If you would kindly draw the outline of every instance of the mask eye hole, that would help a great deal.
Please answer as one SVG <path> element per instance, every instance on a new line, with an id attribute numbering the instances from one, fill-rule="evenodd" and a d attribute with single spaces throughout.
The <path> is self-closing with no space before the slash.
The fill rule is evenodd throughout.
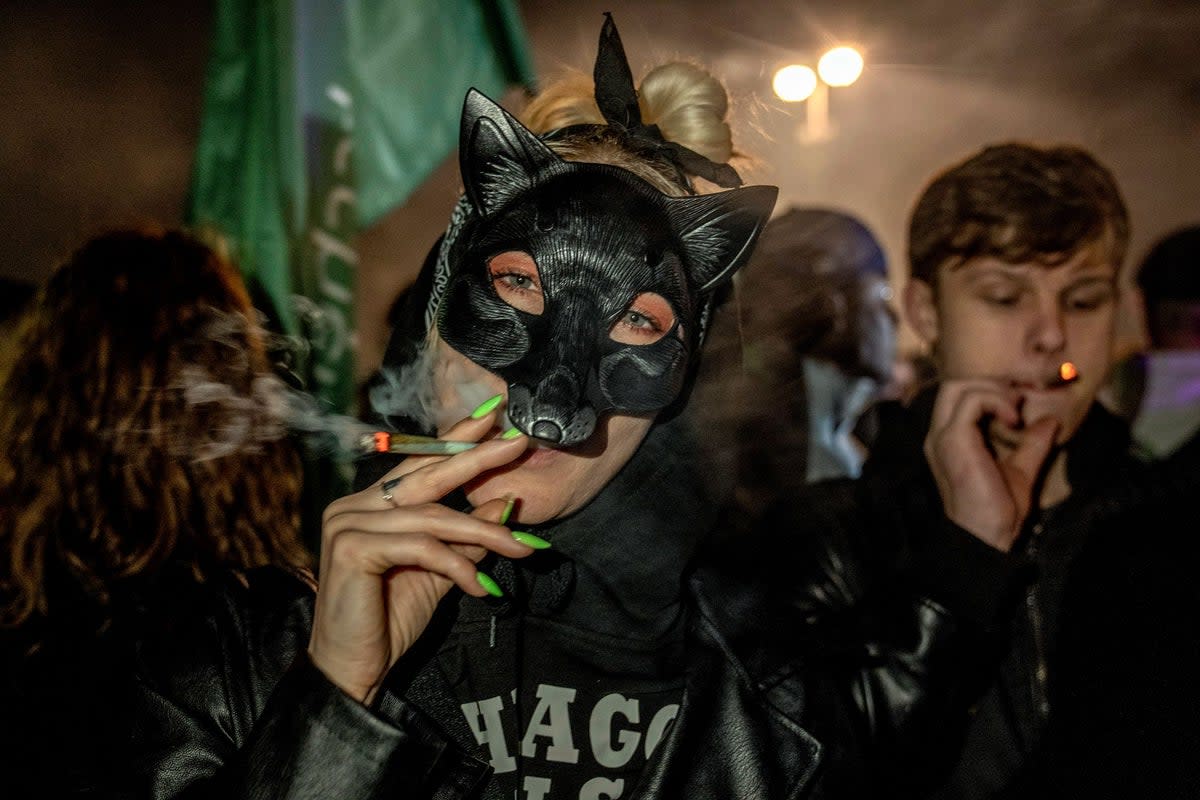
<path id="1" fill-rule="evenodd" d="M 519 251 L 507 251 L 494 256 L 488 261 L 487 268 L 490 281 L 499 298 L 512 307 L 529 314 L 538 315 L 543 314 L 545 303 L 538 268 L 533 258 L 527 253 Z"/>
<path id="2" fill-rule="evenodd" d="M 675 323 L 675 314 L 669 302 L 659 294 L 650 292 L 640 293 L 621 315 L 613 326 L 610 332 L 611 339 L 619 343 L 635 345 L 651 344 L 658 341 L 670 331 Z"/>

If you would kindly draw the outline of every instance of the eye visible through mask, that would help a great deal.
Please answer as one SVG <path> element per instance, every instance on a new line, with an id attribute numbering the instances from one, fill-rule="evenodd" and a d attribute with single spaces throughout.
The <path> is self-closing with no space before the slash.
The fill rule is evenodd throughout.
<path id="1" fill-rule="evenodd" d="M 531 315 L 541 315 L 545 309 L 545 300 L 540 277 L 536 262 L 528 253 L 516 251 L 506 251 L 492 257 L 488 262 L 487 268 L 490 281 L 499 298 L 515 309 Z"/>
<path id="2" fill-rule="evenodd" d="M 504 251 L 490 258 L 487 264 L 488 277 L 498 297 L 505 303 L 521 312 L 535 316 L 541 316 L 546 308 L 546 298 L 537 264 L 530 254 L 519 251 Z M 667 299 L 655 292 L 640 292 L 613 324 L 609 334 L 612 340 L 621 344 L 636 345 L 653 344 L 675 328 L 676 315 Z M 682 338 L 682 327 L 678 335 Z"/>

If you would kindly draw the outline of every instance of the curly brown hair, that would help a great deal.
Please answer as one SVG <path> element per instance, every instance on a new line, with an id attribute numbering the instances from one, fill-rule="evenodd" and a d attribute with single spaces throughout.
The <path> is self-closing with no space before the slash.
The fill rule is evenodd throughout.
<path id="1" fill-rule="evenodd" d="M 247 568 L 272 563 L 298 571 L 307 568 L 311 559 L 299 536 L 302 469 L 297 447 L 279 431 L 199 460 L 192 444 L 210 440 L 219 432 L 265 424 L 262 412 L 188 398 L 188 371 L 248 399 L 272 373 L 245 286 L 232 265 L 195 236 L 176 230 L 121 229 L 91 238 L 58 268 L 34 300 L 21 325 L 2 380 L 4 411 L 0 422 L 0 576 L 0 625 L 13 627 L 55 613 L 55 587 L 65 585 L 104 609 L 116 587 L 128 579 L 148 577 L 170 562 L 201 583 L 219 570 Z"/>
<path id="2" fill-rule="evenodd" d="M 1113 265 L 1121 266 L 1129 241 L 1129 215 L 1113 174 L 1089 152 L 1073 145 L 1041 146 L 1017 141 L 989 146 L 962 162 L 943 171 L 932 180 L 916 202 L 909 224 L 909 259 L 912 277 L 935 287 L 938 270 L 945 265 L 953 267 L 979 256 L 992 256 L 1013 264 L 1035 261 L 1050 266 L 1066 262 L 1079 248 L 1105 239 Z"/>

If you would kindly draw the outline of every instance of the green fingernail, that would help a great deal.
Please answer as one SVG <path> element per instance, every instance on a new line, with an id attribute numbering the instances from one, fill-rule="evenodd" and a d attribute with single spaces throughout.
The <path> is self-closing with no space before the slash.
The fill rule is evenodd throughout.
<path id="1" fill-rule="evenodd" d="M 494 579 L 482 571 L 477 571 L 476 578 L 477 582 L 491 595 L 495 597 L 500 597 L 504 596 L 504 592 Z"/>
<path id="2" fill-rule="evenodd" d="M 481 418 L 497 408 L 503 399 L 503 394 L 498 394 L 485 401 L 471 413 L 471 418 L 476 419 Z"/>
<path id="3" fill-rule="evenodd" d="M 506 505 L 499 519 L 499 524 L 504 525 L 510 517 L 515 505 L 515 498 L 509 497 L 507 500 Z"/>
<path id="4" fill-rule="evenodd" d="M 529 532 L 513 531 L 510 533 L 515 540 L 534 549 L 539 550 L 548 548 L 552 546 L 550 542 Z"/>
<path id="5" fill-rule="evenodd" d="M 523 434 L 521 432 L 517 427 L 512 427 L 503 433 L 501 436 L 502 439 L 509 440 L 517 437 Z"/>

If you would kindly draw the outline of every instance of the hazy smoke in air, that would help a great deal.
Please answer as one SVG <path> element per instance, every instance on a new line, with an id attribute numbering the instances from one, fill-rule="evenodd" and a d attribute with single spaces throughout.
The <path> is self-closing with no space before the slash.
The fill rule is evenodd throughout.
<path id="1" fill-rule="evenodd" d="M 454 359 L 438 362 L 435 358 L 435 345 L 432 340 L 426 342 L 412 362 L 402 366 L 385 365 L 380 369 L 378 382 L 369 392 L 372 409 L 385 416 L 411 418 L 425 431 L 443 431 L 466 417 L 483 402 L 496 394 L 498 389 L 493 376 L 465 358 Z M 439 397 L 434 388 L 435 373 L 441 378 L 441 384 L 454 389 Z M 498 423 L 502 430 L 512 425 L 504 413 Z"/>
<path id="2" fill-rule="evenodd" d="M 425 344 L 411 363 L 398 366 L 385 364 L 379 369 L 377 382 L 370 389 L 368 395 L 372 409 L 379 414 L 388 417 L 403 417 L 413 420 L 423 430 L 429 431 L 437 428 L 437 406 L 433 383 L 433 346 Z"/>
<path id="3" fill-rule="evenodd" d="M 195 430 L 195 425 L 182 425 L 177 441 L 177 449 L 199 461 L 223 457 L 239 452 L 252 451 L 262 444 L 294 434 L 315 454 L 343 459 L 361 456 L 361 437 L 375 430 L 357 418 L 329 410 L 313 395 L 290 386 L 276 374 L 263 374 L 255 377 L 248 392 L 241 392 L 226 383 L 215 380 L 204 366 L 192 365 L 182 369 L 172 390 L 181 391 L 188 406 L 219 422 L 202 430 Z M 224 346 L 227 363 L 232 363 L 235 371 L 249 369 L 249 357 L 243 346 L 253 324 L 240 314 L 222 312 L 210 309 L 211 319 L 203 331 L 207 338 Z M 273 357 L 283 355 L 289 368 L 306 355 L 308 344 L 301 339 L 268 332 L 260 327 L 252 333 L 262 340 Z"/>

